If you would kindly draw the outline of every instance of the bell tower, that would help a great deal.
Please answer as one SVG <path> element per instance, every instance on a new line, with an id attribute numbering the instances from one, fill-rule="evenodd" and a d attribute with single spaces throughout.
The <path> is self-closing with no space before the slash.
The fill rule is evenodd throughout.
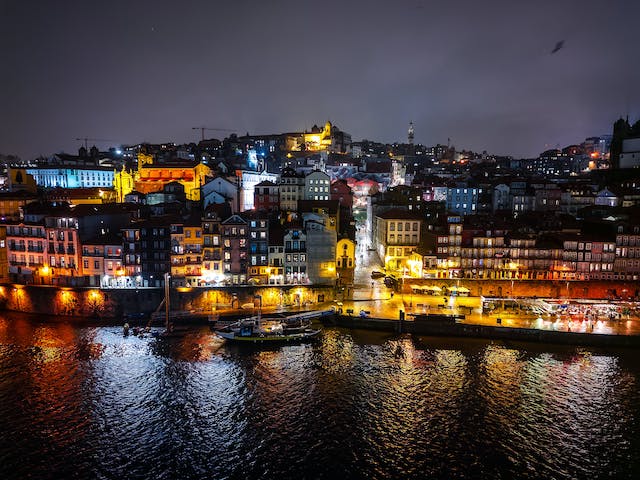
<path id="1" fill-rule="evenodd" d="M 413 122 L 410 122 L 408 132 L 408 143 L 411 145 L 413 145 L 414 141 L 414 131 Z"/>

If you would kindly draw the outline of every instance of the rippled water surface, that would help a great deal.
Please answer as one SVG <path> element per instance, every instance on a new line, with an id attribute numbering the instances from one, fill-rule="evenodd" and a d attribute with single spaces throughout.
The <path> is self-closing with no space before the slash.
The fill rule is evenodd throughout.
<path id="1" fill-rule="evenodd" d="M 183 339 L 124 338 L 119 327 L 80 327 L 64 324 L 44 324 L 18 317 L 0 317 L 0 478 L 279 478 L 637 478 L 640 473 L 640 353 L 631 350 L 605 351 L 534 345 L 509 345 L 497 342 L 400 336 L 328 328 L 316 343 L 259 350 L 225 344 L 205 328 L 195 328 Z"/>

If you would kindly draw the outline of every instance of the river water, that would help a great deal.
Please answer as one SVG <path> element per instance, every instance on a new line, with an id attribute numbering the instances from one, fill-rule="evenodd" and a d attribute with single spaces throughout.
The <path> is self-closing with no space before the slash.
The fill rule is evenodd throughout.
<path id="1" fill-rule="evenodd" d="M 640 352 L 626 350 L 612 351 L 498 342 L 404 336 L 328 328 L 317 342 L 261 350 L 225 344 L 205 328 L 195 328 L 182 339 L 124 338 L 120 327 L 81 327 L 62 323 L 46 324 L 16 316 L 0 315 L 0 478 L 209 479 L 503 478 L 637 478 L 640 470 Z"/>

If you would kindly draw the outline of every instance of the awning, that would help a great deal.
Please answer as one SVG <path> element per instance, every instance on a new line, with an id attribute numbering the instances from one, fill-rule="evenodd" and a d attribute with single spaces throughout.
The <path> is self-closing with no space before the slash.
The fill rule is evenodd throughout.
<path id="1" fill-rule="evenodd" d="M 468 288 L 464 287 L 458 287 L 458 291 L 464 293 L 468 293 L 471 291 Z"/>
<path id="2" fill-rule="evenodd" d="M 434 286 L 429 286 L 425 288 L 428 290 L 440 292 L 442 289 L 440 287 Z"/>

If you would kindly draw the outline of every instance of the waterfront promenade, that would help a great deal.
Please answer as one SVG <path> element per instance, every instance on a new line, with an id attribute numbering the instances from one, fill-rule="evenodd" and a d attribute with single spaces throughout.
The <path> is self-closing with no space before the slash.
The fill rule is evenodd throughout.
<path id="1" fill-rule="evenodd" d="M 571 314 L 558 307 L 560 314 L 536 314 L 529 310 L 525 311 L 515 308 L 499 309 L 490 313 L 482 311 L 482 297 L 447 297 L 419 294 L 392 292 L 383 286 L 368 291 L 356 290 L 352 299 L 338 300 L 333 304 L 345 314 L 359 315 L 362 310 L 370 318 L 398 319 L 400 310 L 405 311 L 405 319 L 410 322 L 414 315 L 427 314 L 443 314 L 464 316 L 460 323 L 481 325 L 587 333 L 622 335 L 640 335 L 640 318 L 637 314 L 638 308 L 627 302 L 609 303 L 611 310 L 628 311 L 629 313 L 621 313 L 614 318 L 604 315 L 594 315 L 587 321 L 583 315 Z M 606 304 L 603 301 L 592 305 Z M 531 299 L 521 299 L 523 303 Z M 596 307 L 586 306 L 592 310 Z"/>

